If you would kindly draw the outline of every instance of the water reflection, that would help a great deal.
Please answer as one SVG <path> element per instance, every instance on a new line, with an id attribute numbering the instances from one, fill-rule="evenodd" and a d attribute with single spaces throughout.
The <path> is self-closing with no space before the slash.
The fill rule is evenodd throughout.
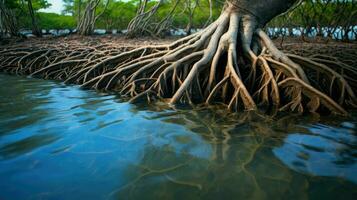
<path id="1" fill-rule="evenodd" d="M 355 132 L 350 129 L 356 126 L 352 123 L 345 123 L 351 128 L 345 128 L 342 123 L 340 127 L 330 127 L 320 124 L 313 125 L 305 128 L 309 130 L 310 134 L 295 133 L 288 135 L 281 147 L 277 147 L 273 150 L 276 157 L 280 158 L 290 168 L 303 173 L 319 176 L 323 176 L 338 177 L 352 181 L 357 184 L 357 175 L 356 171 L 357 167 L 356 159 L 357 151 L 357 140 Z"/>
<path id="2" fill-rule="evenodd" d="M 136 167 L 135 173 L 130 172 L 132 183 L 123 185 L 116 192 L 118 198 L 129 195 L 131 199 L 153 199 L 157 198 L 168 199 L 230 199 L 235 196 L 244 199 L 288 199 L 292 198 L 303 199 L 315 196 L 321 197 L 336 198 L 342 191 L 346 199 L 354 199 L 356 186 L 347 180 L 355 181 L 356 176 L 353 172 L 357 167 L 354 163 L 356 156 L 356 145 L 346 149 L 350 154 L 341 158 L 354 161 L 336 164 L 335 159 L 326 154 L 318 154 L 309 151 L 312 147 L 301 141 L 301 139 L 308 140 L 310 136 L 317 133 L 308 128 L 317 128 L 313 125 L 307 126 L 298 125 L 319 121 L 319 118 L 306 118 L 299 121 L 300 116 L 291 116 L 279 119 L 273 119 L 253 113 L 224 115 L 222 110 L 184 110 L 154 115 L 151 119 L 159 119 L 166 123 L 178 124 L 200 136 L 210 146 L 201 148 L 205 154 L 194 154 L 189 149 L 182 149 L 180 140 L 164 146 L 158 147 L 149 146 L 146 151 L 149 156 L 144 157 L 138 165 L 129 168 Z M 310 165 L 316 167 L 315 171 L 304 171 L 302 175 L 300 169 L 290 165 L 288 161 L 303 157 L 315 156 L 325 161 L 321 163 L 310 160 L 306 160 Z M 324 135 L 331 133 L 333 138 L 345 138 L 348 134 L 351 144 L 351 136 L 355 141 L 355 132 L 350 129 L 344 130 L 328 126 L 328 130 L 319 131 Z M 315 144 L 322 149 L 331 153 L 338 153 L 342 144 L 328 144 L 323 142 Z M 293 142 L 298 148 L 305 150 L 305 154 L 294 154 L 296 151 L 290 147 L 285 147 Z M 291 133 L 298 132 L 307 136 L 300 138 L 291 138 L 294 134 L 286 136 L 286 132 Z M 324 178 L 329 171 L 340 172 L 329 175 L 335 179 Z M 187 142 L 192 140 L 186 138 L 184 144 L 190 143 L 190 147 L 195 146 L 195 142 Z M 315 189 L 328 182 L 327 186 Z M 326 195 L 326 189 L 332 190 Z"/>
<path id="3" fill-rule="evenodd" d="M 144 105 L 131 105 L 121 101 L 115 96 L 86 91 L 52 82 L 0 75 L 1 94 L 0 101 L 0 198 L 9 199 L 230 199 L 234 198 L 243 199 L 353 199 L 357 194 L 357 168 L 356 164 L 357 154 L 356 117 L 345 118 L 310 116 L 304 117 L 291 115 L 273 118 L 256 113 L 228 114 L 226 110 L 215 107 L 209 108 L 170 108 L 166 104 Z"/>

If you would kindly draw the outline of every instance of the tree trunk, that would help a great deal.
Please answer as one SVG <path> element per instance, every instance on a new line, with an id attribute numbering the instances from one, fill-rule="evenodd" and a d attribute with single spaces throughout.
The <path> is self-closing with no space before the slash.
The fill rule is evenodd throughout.
<path id="1" fill-rule="evenodd" d="M 83 16 L 81 16 L 81 18 L 77 27 L 78 34 L 81 35 L 92 35 L 94 31 L 94 21 L 97 4 L 97 1 L 94 1 L 92 0 L 88 2 L 85 8 Z M 99 4 L 99 1 L 98 2 Z"/>
<path id="2" fill-rule="evenodd" d="M 149 34 L 154 35 L 148 27 L 153 25 L 150 22 L 152 18 L 156 13 L 158 9 L 161 5 L 163 1 L 164 0 L 159 0 L 155 5 L 148 10 L 146 10 L 149 0 L 142 0 L 144 1 L 140 1 L 136 16 L 129 22 L 126 35 L 131 38 L 149 33 Z"/>
<path id="3" fill-rule="evenodd" d="M 94 32 L 95 28 L 95 24 L 98 18 L 104 13 L 107 8 L 110 1 L 111 0 L 107 0 L 103 12 L 97 15 L 96 13 L 97 9 L 98 6 L 101 1 L 102 0 L 89 0 L 89 1 L 86 6 L 84 11 L 83 16 L 81 16 L 79 24 L 78 23 L 77 28 L 78 34 L 83 35 L 92 35 Z"/>
<path id="4" fill-rule="evenodd" d="M 78 4 L 77 13 L 78 13 L 77 20 L 77 27 L 80 23 L 81 17 L 82 0 L 78 0 Z"/>
<path id="5" fill-rule="evenodd" d="M 11 36 L 19 36 L 19 32 L 16 18 L 13 10 L 9 9 L 6 5 L 4 0 L 0 0 L 0 26 L 1 36 L 7 35 L 8 34 Z"/>
<path id="6" fill-rule="evenodd" d="M 262 29 L 274 17 L 285 12 L 299 0 L 227 0 L 222 13 L 216 21 L 203 30 L 178 40 L 169 45 L 153 46 L 146 46 L 135 49 L 113 56 L 100 55 L 94 62 L 87 59 L 78 59 L 75 54 L 70 58 L 54 63 L 31 72 L 32 76 L 42 76 L 48 78 L 56 78 L 60 77 L 68 83 L 76 83 L 85 88 L 93 88 L 99 90 L 113 90 L 130 97 L 132 102 L 143 100 L 151 101 L 158 99 L 174 104 L 182 103 L 197 104 L 212 104 L 217 103 L 225 105 L 230 111 L 249 110 L 261 110 L 271 114 L 288 110 L 301 113 L 306 111 L 323 113 L 327 111 L 343 115 L 347 115 L 346 107 L 357 107 L 357 100 L 354 90 L 346 80 L 356 85 L 357 70 L 351 66 L 337 62 L 332 59 L 307 58 L 291 54 L 285 54 L 279 50 Z M 29 69 L 20 64 L 16 70 L 25 74 Z"/>
<path id="7" fill-rule="evenodd" d="M 187 25 L 186 28 L 186 34 L 189 35 L 191 34 L 192 30 L 194 14 L 195 14 L 195 11 L 198 5 L 198 1 L 196 0 L 194 1 L 194 5 L 195 6 L 191 7 L 192 3 L 191 0 L 187 0 L 186 2 L 188 11 L 188 20 L 189 20 Z"/>
<path id="8" fill-rule="evenodd" d="M 28 8 L 31 19 L 32 25 L 32 30 L 33 34 L 37 36 L 38 37 L 42 37 L 42 32 L 38 25 L 35 14 L 34 13 L 33 7 L 32 4 L 32 0 L 27 0 L 28 4 Z"/>

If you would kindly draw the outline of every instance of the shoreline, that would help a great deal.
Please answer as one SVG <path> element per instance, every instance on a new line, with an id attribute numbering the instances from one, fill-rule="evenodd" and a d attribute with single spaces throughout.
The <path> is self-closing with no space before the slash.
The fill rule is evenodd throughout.
<path id="1" fill-rule="evenodd" d="M 0 40 L 0 50 L 5 50 L 8 48 L 28 46 L 43 46 L 50 45 L 54 43 L 58 43 L 71 45 L 71 43 L 78 43 L 83 47 L 91 47 L 94 45 L 100 44 L 117 47 L 118 48 L 136 48 L 144 46 L 159 45 L 167 45 L 183 37 L 172 36 L 164 38 L 143 37 L 139 38 L 128 38 L 123 35 L 108 35 L 97 35 L 87 36 L 71 35 L 63 37 L 24 38 L 16 38 Z M 324 38 L 309 39 L 304 41 L 300 38 L 292 37 L 285 37 L 283 38 L 279 38 L 273 39 L 276 46 L 281 50 L 287 53 L 293 53 L 302 56 L 315 56 L 317 54 L 336 58 L 340 61 L 357 68 L 357 41 L 350 41 L 346 42 L 342 41 L 328 40 Z"/>

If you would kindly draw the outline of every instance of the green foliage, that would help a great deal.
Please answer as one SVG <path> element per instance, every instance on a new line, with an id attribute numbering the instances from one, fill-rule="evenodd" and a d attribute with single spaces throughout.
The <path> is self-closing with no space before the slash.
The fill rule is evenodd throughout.
<path id="1" fill-rule="evenodd" d="M 274 19 L 268 26 L 281 27 L 305 27 L 305 28 L 321 26 L 329 27 L 334 26 L 343 26 L 347 23 L 353 25 L 357 25 L 357 3 L 353 0 L 305 0 L 299 7 L 283 16 L 280 16 Z"/>
<path id="2" fill-rule="evenodd" d="M 52 5 L 46 0 L 32 0 L 33 9 L 36 11 L 38 11 L 40 9 L 44 9 L 49 7 Z"/>
<path id="3" fill-rule="evenodd" d="M 7 8 L 11 9 L 15 9 L 20 7 L 20 1 L 14 0 L 4 0 L 4 3 Z"/>
<path id="4" fill-rule="evenodd" d="M 113 29 L 117 29 L 121 30 L 126 28 L 129 23 L 135 16 L 139 0 L 112 0 L 109 5 L 107 9 L 104 13 L 99 19 L 96 24 L 96 28 Z M 209 0 L 198 0 L 198 5 L 194 15 L 194 27 L 203 27 L 209 17 Z M 172 26 L 179 28 L 185 28 L 188 22 L 187 4 L 185 5 L 187 0 L 180 0 L 178 7 L 175 11 L 172 21 Z M 86 0 L 63 0 L 65 4 L 63 14 L 70 15 L 74 18 L 78 17 L 79 6 L 83 11 Z M 177 0 L 164 0 L 155 16 L 153 16 L 153 21 L 158 22 L 165 18 L 169 14 L 172 9 L 172 5 L 174 5 Z M 223 5 L 221 1 L 213 1 L 213 19 L 218 17 L 220 13 L 222 6 Z M 157 3 L 154 1 L 150 1 L 147 7 L 147 11 L 148 10 Z M 97 8 L 97 13 L 101 13 L 104 6 L 104 2 Z"/>
<path id="5" fill-rule="evenodd" d="M 61 15 L 53 13 L 38 13 L 40 21 L 40 27 L 43 29 L 49 30 L 50 29 L 72 29 L 76 26 L 76 22 L 73 18 L 72 16 Z"/>
<path id="6" fill-rule="evenodd" d="M 304 27 L 304 28 L 324 26 L 335 27 L 339 26 L 346 27 L 357 24 L 357 3 L 353 0 L 305 0 L 302 4 L 291 12 L 276 18 L 267 25 L 273 27 Z M 87 0 L 64 0 L 65 6 L 62 15 L 50 13 L 41 13 L 39 10 L 50 6 L 47 0 L 32 0 L 33 6 L 39 21 L 40 27 L 44 29 L 55 29 L 70 28 L 74 29 L 78 20 L 79 11 L 83 13 Z M 96 21 L 96 28 L 109 29 L 117 29 L 121 30 L 125 29 L 131 20 L 135 17 L 139 0 L 111 0 L 108 7 L 100 18 Z M 185 28 L 189 22 L 190 18 L 190 14 L 193 14 L 192 28 L 202 28 L 210 17 L 209 0 L 179 0 L 179 3 L 171 19 L 171 28 Z M 5 5 L 15 11 L 19 24 L 20 28 L 30 28 L 31 25 L 26 4 L 26 0 L 5 0 Z M 164 19 L 171 11 L 173 6 L 177 0 L 163 0 L 161 6 L 151 20 L 154 24 L 159 22 Z M 212 21 L 220 15 L 224 0 L 212 0 L 213 6 Z M 106 1 L 102 0 L 96 11 L 98 14 L 103 11 Z M 156 4 L 156 0 L 150 1 L 146 9 L 149 10 L 152 6 Z M 194 6 L 194 13 L 191 12 Z"/>
<path id="7" fill-rule="evenodd" d="M 26 6 L 27 0 L 5 0 L 4 2 L 7 7 L 11 9 L 15 9 L 24 10 L 26 9 Z M 46 0 L 32 0 L 33 9 L 36 11 L 39 11 L 37 10 L 42 9 L 50 7 L 52 5 Z"/>
<path id="8" fill-rule="evenodd" d="M 114 29 L 125 29 L 132 18 L 134 18 L 136 11 L 135 1 L 123 2 L 125 1 L 112 1 L 108 6 L 108 7 L 103 14 L 99 19 L 96 24 L 98 28 L 109 29 L 107 30 Z M 102 12 L 103 6 L 98 7 L 98 12 Z"/>

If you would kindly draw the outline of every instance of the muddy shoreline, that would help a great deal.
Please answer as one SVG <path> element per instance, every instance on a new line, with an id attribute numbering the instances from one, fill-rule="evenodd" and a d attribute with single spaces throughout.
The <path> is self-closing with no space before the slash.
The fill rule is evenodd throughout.
<path id="1" fill-rule="evenodd" d="M 180 38 L 180 37 L 155 38 L 149 37 L 136 38 L 130 39 L 120 35 L 103 35 L 85 36 L 71 35 L 66 37 L 56 37 L 34 38 L 23 39 L 19 38 L 15 39 L 9 39 L 0 41 L 0 49 L 5 50 L 9 47 L 20 46 L 44 45 L 48 44 L 59 43 L 71 45 L 75 41 L 82 46 L 86 46 L 91 47 L 99 44 L 116 46 L 119 47 L 125 47 L 132 48 L 153 45 L 163 45 L 168 44 Z M 278 48 L 288 53 L 292 53 L 304 56 L 316 56 L 320 55 L 334 57 L 347 64 L 357 67 L 357 41 L 346 42 L 322 39 L 311 39 L 307 41 L 302 41 L 301 38 L 283 38 L 273 39 Z"/>

